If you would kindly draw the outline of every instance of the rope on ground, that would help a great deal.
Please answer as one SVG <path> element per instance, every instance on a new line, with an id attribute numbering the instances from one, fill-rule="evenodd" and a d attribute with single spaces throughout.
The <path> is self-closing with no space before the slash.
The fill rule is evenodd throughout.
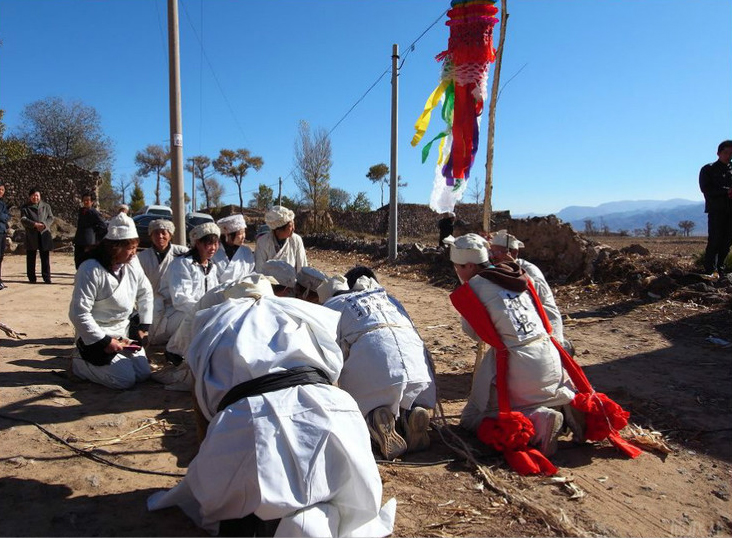
<path id="1" fill-rule="evenodd" d="M 161 471 L 155 471 L 144 469 L 140 469 L 122 465 L 116 463 L 101 457 L 90 451 L 80 449 L 72 445 L 63 439 L 48 430 L 36 422 L 27 419 L 6 415 L 0 413 L 0 418 L 13 421 L 20 422 L 32 425 L 36 427 L 49 437 L 67 447 L 77 454 L 90 460 L 122 470 L 136 473 L 175 477 L 184 477 L 186 474 L 176 473 L 172 473 Z"/>

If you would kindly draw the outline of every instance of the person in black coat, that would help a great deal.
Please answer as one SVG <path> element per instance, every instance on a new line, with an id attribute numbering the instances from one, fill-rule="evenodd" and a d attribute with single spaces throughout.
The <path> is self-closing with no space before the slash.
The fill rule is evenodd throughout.
<path id="1" fill-rule="evenodd" d="M 6 287 L 2 280 L 2 265 L 4 254 L 7 230 L 7 226 L 10 219 L 10 215 L 6 204 L 3 199 L 5 192 L 5 187 L 1 179 L 0 181 L 0 290 L 5 289 Z"/>
<path id="2" fill-rule="evenodd" d="M 726 140 L 719 144 L 717 153 L 718 161 L 702 166 L 699 176 L 699 184 L 705 199 L 705 211 L 708 215 L 708 240 L 704 260 L 704 269 L 707 274 L 723 274 L 725 260 L 732 245 L 732 171 L 730 164 L 732 157 L 732 140 Z"/>
<path id="3" fill-rule="evenodd" d="M 36 283 L 36 252 L 40 251 L 42 279 L 47 284 L 51 284 L 50 255 L 52 248 L 52 236 L 50 228 L 54 218 L 50 205 L 42 201 L 39 188 L 34 187 L 29 190 L 29 201 L 21 207 L 21 223 L 26 230 L 25 239 L 27 270 L 27 276 L 30 283 Z"/>
<path id="4" fill-rule="evenodd" d="M 81 263 L 87 258 L 87 254 L 94 246 L 98 244 L 107 232 L 107 227 L 100 213 L 92 207 L 95 200 L 94 193 L 87 192 L 82 195 L 82 207 L 78 210 L 77 227 L 74 239 L 74 261 L 77 270 Z"/>

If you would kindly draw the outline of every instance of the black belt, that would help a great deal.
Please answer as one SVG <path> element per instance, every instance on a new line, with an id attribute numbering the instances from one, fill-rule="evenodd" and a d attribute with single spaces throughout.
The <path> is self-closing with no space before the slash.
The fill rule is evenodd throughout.
<path id="1" fill-rule="evenodd" d="M 229 390 L 218 405 L 217 412 L 221 411 L 230 405 L 242 399 L 299 385 L 320 384 L 331 384 L 328 378 L 322 370 L 309 366 L 302 366 L 289 369 L 283 372 L 272 373 L 238 384 Z"/>

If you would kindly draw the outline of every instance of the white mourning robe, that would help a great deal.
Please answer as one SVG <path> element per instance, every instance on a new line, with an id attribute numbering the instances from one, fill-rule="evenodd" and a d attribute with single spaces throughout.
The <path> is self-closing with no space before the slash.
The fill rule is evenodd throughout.
<path id="1" fill-rule="evenodd" d="M 125 264 L 121 267 L 119 280 L 95 259 L 89 259 L 82 263 L 76 273 L 69 311 L 69 318 L 75 330 L 76 338 L 80 338 L 85 345 L 93 345 L 108 336 L 119 338 L 128 338 L 129 318 L 136 305 L 141 324 L 151 324 L 153 297 L 150 285 L 142 271 L 131 264 Z M 72 357 L 72 370 L 79 377 L 102 384 L 111 388 L 122 389 L 130 388 L 135 382 L 145 380 L 150 374 L 150 368 L 144 351 L 118 353 L 108 365 L 98 366 L 83 360 L 75 347 Z"/>
<path id="2" fill-rule="evenodd" d="M 255 269 L 259 274 L 263 271 L 265 263 L 270 260 L 283 260 L 295 268 L 297 274 L 301 268 L 308 265 L 306 253 L 301 237 L 296 232 L 286 239 L 282 248 L 278 251 L 276 236 L 274 230 L 260 236 L 256 241 L 255 258 Z"/>
<path id="3" fill-rule="evenodd" d="M 220 245 L 213 258 L 219 269 L 219 282 L 223 283 L 237 280 L 255 272 L 255 258 L 254 254 L 250 248 L 244 245 L 239 246 L 230 260 L 224 249 L 223 245 Z"/>
<path id="4" fill-rule="evenodd" d="M 529 293 L 510 291 L 476 274 L 470 281 L 469 285 L 485 307 L 508 352 L 508 367 L 507 382 L 512 410 L 525 411 L 541 406 L 553 407 L 568 403 L 574 398 L 574 391 L 565 376 L 559 355 L 543 326 Z M 496 386 L 496 369 L 495 348 L 489 347 L 474 373 L 471 391 L 461 417 L 461 425 L 472 430 L 476 430 L 483 418 L 497 416 L 498 404 Z M 462 318 L 463 330 L 475 340 L 480 340 L 467 322 Z"/>
<path id="5" fill-rule="evenodd" d="M 363 415 L 378 407 L 388 406 L 396 417 L 400 415 L 400 409 L 409 409 L 415 404 L 428 408 L 434 408 L 436 403 L 436 389 L 425 346 L 408 316 L 396 299 L 391 298 L 375 280 L 361 277 L 356 285 L 365 284 L 366 289 L 336 296 L 325 302 L 324 306 L 342 313 L 338 329 L 338 340 L 344 355 L 344 366 L 338 385 L 354 397 Z"/>
<path id="6" fill-rule="evenodd" d="M 166 314 L 172 313 L 172 304 L 169 293 L 161 293 L 161 286 L 167 286 L 165 279 L 168 269 L 174 258 L 185 253 L 188 249 L 182 245 L 172 244 L 162 261 L 159 261 L 155 250 L 152 246 L 136 255 L 140 265 L 152 287 L 154 300 L 153 311 L 153 319 L 148 336 L 150 344 L 157 345 L 166 343 L 176 328 L 175 326 L 168 326 Z"/>
<path id="7" fill-rule="evenodd" d="M 336 380 L 342 367 L 342 355 L 335 341 L 338 313 L 298 300 L 266 296 L 256 300 L 252 298 L 231 299 L 201 311 L 195 317 L 193 329 L 194 338 L 188 350 L 187 359 L 196 380 L 195 393 L 203 414 L 210 422 L 206 436 L 184 479 L 171 490 L 154 494 L 148 501 L 148 509 L 153 510 L 178 505 L 201 527 L 216 535 L 220 520 L 240 518 L 253 513 L 263 520 L 282 519 L 274 536 L 385 536 L 392 532 L 396 500 L 392 500 L 381 509 L 382 483 L 370 447 L 369 433 L 356 404 L 348 394 L 335 386 L 320 384 L 295 386 L 242 399 L 217 412 L 218 403 L 234 385 L 272 373 L 299 366 L 312 366 L 321 369 L 331 381 Z"/>
<path id="8" fill-rule="evenodd" d="M 564 344 L 563 323 L 560 311 L 556 303 L 551 289 L 546 280 L 542 271 L 535 265 L 523 259 L 518 259 L 517 262 L 520 267 L 524 269 L 532 281 L 536 290 L 538 296 L 543 306 L 548 319 L 552 327 L 552 332 L 554 336 L 560 344 Z"/>
<path id="9" fill-rule="evenodd" d="M 210 259 L 208 263 L 211 267 L 207 275 L 204 271 L 204 268 L 189 255 L 176 257 L 171 263 L 165 279 L 166 285 L 161 287 L 161 293 L 165 296 L 169 297 L 172 308 L 166 315 L 165 323 L 173 332 L 166 346 L 167 351 L 180 355 L 185 357 L 185 349 L 188 338 L 184 331 L 186 330 L 183 323 L 187 316 L 195 314 L 195 306 L 197 302 L 206 292 L 219 284 L 218 275 L 218 267 Z"/>

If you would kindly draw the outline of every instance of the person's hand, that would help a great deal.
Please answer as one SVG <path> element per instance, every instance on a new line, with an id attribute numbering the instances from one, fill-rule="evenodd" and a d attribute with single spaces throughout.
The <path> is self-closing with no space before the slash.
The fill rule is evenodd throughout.
<path id="1" fill-rule="evenodd" d="M 45 230 L 45 226 L 43 223 L 37 222 L 34 225 L 35 229 L 39 231 L 43 231 L 44 228 Z"/>
<path id="2" fill-rule="evenodd" d="M 122 351 L 124 347 L 124 343 L 117 338 L 113 338 L 109 344 L 104 348 L 104 352 L 108 354 L 114 354 L 118 353 Z"/>

